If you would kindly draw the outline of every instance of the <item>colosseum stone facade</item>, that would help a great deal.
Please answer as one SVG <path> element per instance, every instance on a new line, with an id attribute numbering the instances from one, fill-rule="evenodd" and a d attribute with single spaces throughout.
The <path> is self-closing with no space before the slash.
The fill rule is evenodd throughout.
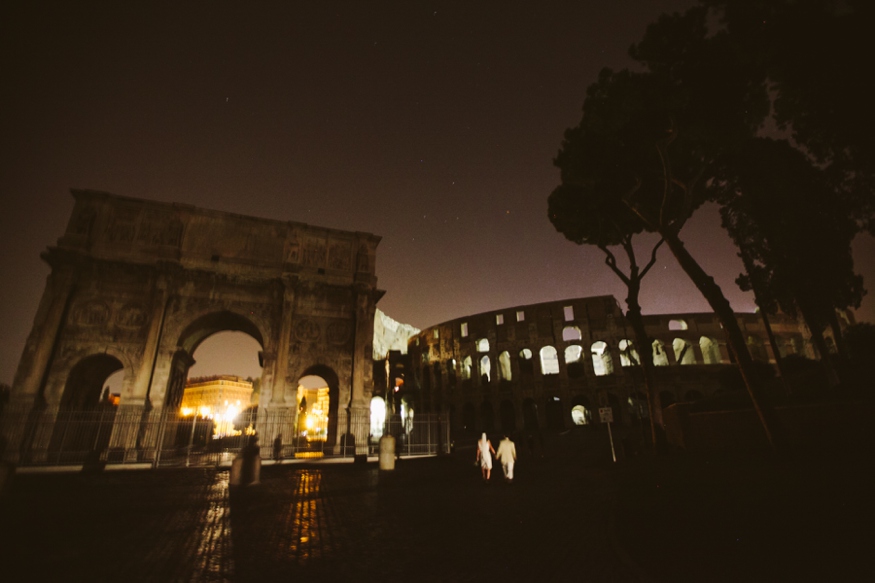
<path id="1" fill-rule="evenodd" d="M 405 394 L 412 406 L 424 413 L 448 412 L 454 435 L 468 435 L 481 431 L 564 430 L 572 426 L 598 424 L 598 408 L 611 406 L 615 423 L 633 425 L 648 416 L 645 393 L 631 326 L 626 322 L 621 308 L 614 296 L 598 296 L 511 307 L 462 317 L 424 329 L 409 340 Z M 719 391 L 726 370 L 732 368 L 721 325 L 712 312 L 644 316 L 648 336 L 652 339 L 657 388 L 663 408 L 676 402 L 697 400 Z M 770 319 L 782 355 L 795 354 L 814 357 L 807 330 L 790 317 L 780 316 Z M 756 314 L 736 315 L 756 360 L 775 363 L 761 317 Z"/>

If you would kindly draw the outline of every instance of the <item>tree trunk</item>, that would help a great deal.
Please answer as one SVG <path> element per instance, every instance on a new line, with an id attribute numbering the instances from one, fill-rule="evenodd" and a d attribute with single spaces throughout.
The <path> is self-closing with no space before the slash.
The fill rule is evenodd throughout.
<path id="1" fill-rule="evenodd" d="M 833 333 L 837 351 L 838 354 L 846 357 L 846 353 L 844 344 L 843 335 L 844 335 L 836 310 L 831 310 L 827 317 L 829 325 Z"/>
<path id="2" fill-rule="evenodd" d="M 840 384 L 840 376 L 833 363 L 823 335 L 823 329 L 824 327 L 819 318 L 815 317 L 809 307 L 801 302 L 799 302 L 799 308 L 811 334 L 811 340 L 816 350 L 819 354 L 821 364 L 827 377 L 827 381 L 831 390 Z"/>
<path id="3" fill-rule="evenodd" d="M 774 334 L 768 317 L 765 311 L 760 305 L 760 312 L 770 345 L 772 349 L 774 356 L 778 373 L 781 379 L 784 390 L 786 396 L 792 396 L 792 388 L 783 370 L 782 358 L 778 344 Z"/>
<path id="4" fill-rule="evenodd" d="M 652 361 L 652 347 L 648 339 L 643 321 L 639 299 L 641 281 L 656 261 L 656 253 L 663 241 L 658 242 L 651 251 L 651 258 L 644 268 L 640 269 L 636 260 L 631 233 L 623 240 L 622 245 L 629 261 L 629 275 L 627 276 L 617 268 L 614 256 L 606 246 L 599 246 L 606 253 L 606 263 L 627 287 L 627 312 L 626 317 L 633 329 L 639 360 L 642 370 L 648 406 L 652 447 L 655 454 L 660 453 L 664 441 L 663 437 L 662 412 L 658 395 L 655 391 L 655 385 Z"/>
<path id="5" fill-rule="evenodd" d="M 830 327 L 832 331 L 837 353 L 836 352 L 837 362 L 836 367 L 840 383 L 843 385 L 848 381 L 848 365 L 847 352 L 840 323 L 835 309 L 831 309 L 828 313 L 827 318 Z"/>
<path id="6" fill-rule="evenodd" d="M 790 384 L 783 369 L 783 361 L 782 356 L 770 323 L 768 315 L 762 300 L 763 296 L 757 284 L 753 274 L 753 263 L 749 255 L 744 248 L 741 248 L 740 256 L 750 279 L 750 285 L 754 295 L 755 301 L 760 310 L 761 315 L 766 333 L 775 358 L 776 367 L 784 389 L 785 396 L 791 396 L 793 392 Z"/>
<path id="7" fill-rule="evenodd" d="M 652 447 L 655 454 L 659 454 L 659 445 L 661 441 L 662 417 L 658 394 L 655 390 L 655 385 L 653 372 L 652 351 L 643 321 L 640 305 L 638 301 L 640 286 L 640 281 L 633 279 L 628 286 L 628 294 L 626 299 L 627 309 L 627 319 L 633 329 L 643 375 L 649 413 Z"/>
<path id="8" fill-rule="evenodd" d="M 747 349 L 743 334 L 729 303 L 712 277 L 707 274 L 690 254 L 672 229 L 661 229 L 660 234 L 664 239 L 680 265 L 706 299 L 721 323 L 726 334 L 729 348 L 733 355 L 773 453 L 783 455 L 786 450 L 774 409 L 769 405 L 757 379 L 753 366 L 753 361 Z"/>

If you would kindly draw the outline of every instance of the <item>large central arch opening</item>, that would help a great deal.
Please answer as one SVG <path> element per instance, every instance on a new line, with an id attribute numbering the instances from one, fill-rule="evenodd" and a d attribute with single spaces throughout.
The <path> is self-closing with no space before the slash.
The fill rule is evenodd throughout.
<path id="1" fill-rule="evenodd" d="M 185 450 L 188 461 L 199 452 L 239 446 L 239 440 L 254 430 L 260 393 L 261 375 L 260 353 L 263 348 L 262 336 L 257 326 L 243 316 L 226 311 L 219 311 L 194 320 L 183 332 L 177 344 L 180 348 L 173 358 L 164 403 L 166 410 L 176 418 L 175 430 L 165 438 L 165 446 L 171 445 Z"/>
<path id="2" fill-rule="evenodd" d="M 212 439 L 218 439 L 253 431 L 255 418 L 260 396 L 262 370 L 258 360 L 261 347 L 258 341 L 246 333 L 234 331 L 222 331 L 209 336 L 195 350 L 193 356 L 194 364 L 189 368 L 185 388 L 179 408 L 182 417 L 208 419 L 212 421 Z"/>

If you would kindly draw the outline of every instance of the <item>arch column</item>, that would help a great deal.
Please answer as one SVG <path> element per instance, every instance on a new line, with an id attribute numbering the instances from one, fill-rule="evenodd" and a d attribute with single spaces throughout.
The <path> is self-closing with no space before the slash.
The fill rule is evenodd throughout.
<path id="1" fill-rule="evenodd" d="M 135 461 L 138 456 L 138 449 L 143 446 L 150 422 L 153 407 L 150 396 L 167 314 L 171 299 L 171 286 L 166 275 L 162 273 L 158 276 L 154 290 L 149 326 L 143 348 L 143 353 L 139 368 L 136 372 L 133 382 L 124 390 L 115 419 L 109 446 L 111 450 L 121 451 L 124 461 Z M 159 415 L 165 411 L 164 406 L 158 406 Z"/>
<path id="2" fill-rule="evenodd" d="M 152 455 L 159 455 L 165 444 L 174 440 L 167 436 L 169 422 L 178 414 L 178 402 L 172 402 L 177 395 L 180 402 L 187 379 L 188 370 L 195 362 L 191 355 L 182 347 L 176 346 L 166 356 L 168 363 L 166 372 L 161 379 L 153 379 L 153 387 L 163 379 L 166 383 L 164 390 L 161 394 L 161 403 L 156 406 L 150 399 L 148 412 L 145 407 L 135 440 L 135 450 L 126 452 L 126 456 L 133 456 L 138 451 L 144 460 L 157 461 Z M 179 429 L 174 423 L 173 428 Z"/>
<path id="3" fill-rule="evenodd" d="M 142 407 L 149 397 L 155 370 L 166 317 L 170 301 L 170 292 L 168 283 L 164 276 L 159 276 L 156 286 L 156 292 L 153 296 L 153 300 L 149 326 L 143 350 L 143 356 L 132 387 L 128 388 L 122 396 L 121 406 L 137 405 Z"/>
<path id="4" fill-rule="evenodd" d="M 622 372 L 623 367 L 619 357 L 620 353 L 619 350 L 619 346 L 612 346 L 609 342 L 605 341 L 606 346 L 605 350 L 607 351 L 611 368 L 609 375 L 615 375 Z"/>
<path id="5" fill-rule="evenodd" d="M 373 325 L 376 303 L 372 290 L 362 284 L 356 284 L 354 288 L 356 292 L 353 357 L 349 387 L 350 393 L 347 406 L 345 432 L 355 434 L 355 456 L 367 456 L 368 446 L 369 423 L 362 421 L 370 418 L 369 396 L 373 391 L 373 372 L 371 364 L 372 355 L 367 352 L 372 351 Z"/>
<path id="6" fill-rule="evenodd" d="M 297 279 L 285 274 L 281 281 L 282 289 L 282 303 L 278 336 L 275 341 L 276 351 L 272 353 L 264 355 L 263 370 L 269 373 L 269 378 L 263 375 L 261 388 L 262 406 L 276 411 L 287 409 L 294 406 L 295 398 L 293 388 L 288 386 L 289 360 L 290 345 L 295 309 Z"/>
<path id="7" fill-rule="evenodd" d="M 271 421 L 265 424 L 266 431 L 260 436 L 264 445 L 271 443 L 281 434 L 283 442 L 296 437 L 296 395 L 288 380 L 289 368 L 290 346 L 295 309 L 297 277 L 287 273 L 277 282 L 281 292 L 280 322 L 278 327 L 273 327 L 277 332 L 277 336 L 270 343 L 275 350 L 267 353 L 267 338 L 260 356 L 263 370 L 261 382 L 261 395 L 259 407 Z"/>
<path id="8" fill-rule="evenodd" d="M 41 300 L 33 330 L 28 339 L 13 382 L 11 409 L 18 404 L 30 406 L 41 393 L 48 374 L 57 341 L 69 312 L 69 308 L 75 289 L 75 275 L 68 269 L 54 271 L 48 276 L 46 289 Z"/>
<path id="9" fill-rule="evenodd" d="M 726 341 L 717 341 L 715 338 L 715 343 L 717 347 L 719 353 L 720 363 L 734 363 L 734 361 L 730 354 Z"/>
<path id="10" fill-rule="evenodd" d="M 693 351 L 694 357 L 696 362 L 693 364 L 704 364 L 704 356 L 702 351 L 699 342 L 691 342 L 688 340 Z"/>
<path id="11" fill-rule="evenodd" d="M 517 428 L 517 432 L 525 432 L 527 429 L 525 425 L 524 399 L 514 391 L 511 397 L 511 401 L 514 405 L 515 411 L 515 420 Z"/>
<path id="12" fill-rule="evenodd" d="M 665 354 L 669 367 L 674 366 L 678 364 L 675 353 L 674 348 L 674 342 L 675 336 L 672 336 L 667 343 L 661 337 L 660 339 L 663 343 L 663 350 Z"/>
<path id="13" fill-rule="evenodd" d="M 4 409 L 3 417 L 10 422 L 0 423 L 0 434 L 7 444 L 4 458 L 14 463 L 30 456 L 29 451 L 34 440 L 38 438 L 37 429 L 44 421 L 45 400 L 43 396 L 43 389 L 48 377 L 59 336 L 68 317 L 70 305 L 75 293 L 76 276 L 70 269 L 54 269 L 47 278 L 47 284 L 40 303 L 32 331 L 27 340 L 14 380 L 9 402 Z M 51 264 L 51 253 L 42 256 Z"/>

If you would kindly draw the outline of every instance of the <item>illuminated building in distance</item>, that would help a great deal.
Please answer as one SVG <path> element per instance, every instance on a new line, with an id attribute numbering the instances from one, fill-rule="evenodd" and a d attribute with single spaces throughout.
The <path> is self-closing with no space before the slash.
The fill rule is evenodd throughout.
<path id="1" fill-rule="evenodd" d="M 253 393 L 253 383 L 233 375 L 220 375 L 214 376 L 194 378 L 189 380 L 185 387 L 180 408 L 181 415 L 185 417 L 193 415 L 212 419 L 215 424 L 214 437 L 221 437 L 235 433 L 233 425 L 234 420 L 242 411 L 250 406 Z"/>

